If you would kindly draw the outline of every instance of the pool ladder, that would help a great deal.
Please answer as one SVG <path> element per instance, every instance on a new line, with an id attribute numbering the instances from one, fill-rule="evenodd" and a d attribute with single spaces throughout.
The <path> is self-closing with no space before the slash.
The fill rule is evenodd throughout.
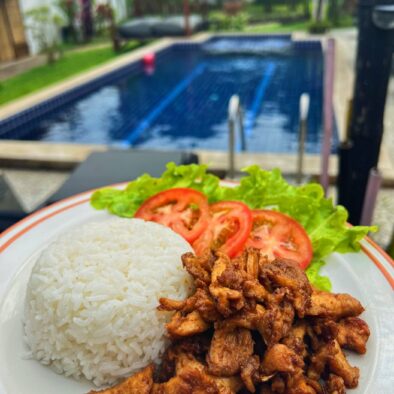
<path id="1" fill-rule="evenodd" d="M 237 123 L 239 127 L 240 137 L 240 145 L 241 151 L 246 151 L 246 142 L 245 131 L 243 121 L 243 110 L 240 103 L 240 99 L 238 95 L 233 95 L 230 99 L 228 106 L 228 121 L 229 133 L 228 156 L 228 170 L 227 177 L 233 179 L 235 175 L 235 136 Z M 299 185 L 302 183 L 304 175 L 303 168 L 305 149 L 305 142 L 307 131 L 307 121 L 310 104 L 310 95 L 304 92 L 300 97 L 299 106 L 299 124 L 298 147 L 298 151 L 296 175 L 296 181 Z"/>
<path id="2" fill-rule="evenodd" d="M 233 95 L 230 99 L 228 107 L 228 121 L 229 133 L 228 156 L 228 172 L 227 176 L 231 179 L 233 179 L 235 175 L 235 137 L 237 123 L 239 127 L 241 151 L 246 151 L 246 142 L 243 119 L 243 110 L 241 105 L 240 100 L 238 95 Z"/>

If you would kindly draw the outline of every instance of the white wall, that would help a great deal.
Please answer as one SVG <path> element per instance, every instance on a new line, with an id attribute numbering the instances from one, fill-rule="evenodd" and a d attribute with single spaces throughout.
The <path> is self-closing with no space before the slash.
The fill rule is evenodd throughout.
<path id="1" fill-rule="evenodd" d="M 31 9 L 37 7 L 47 5 L 53 7 L 54 12 L 57 12 L 58 9 L 57 4 L 57 0 L 19 0 L 22 14 Z M 110 4 L 111 4 L 115 11 L 115 15 L 117 20 L 122 20 L 126 18 L 126 0 L 109 0 Z M 28 27 L 28 21 L 26 17 L 24 17 L 25 24 L 26 28 L 26 36 L 30 51 L 31 54 L 35 54 L 39 51 L 39 47 L 30 30 Z M 96 5 L 102 3 L 106 4 L 108 0 L 96 0 L 95 3 Z"/>

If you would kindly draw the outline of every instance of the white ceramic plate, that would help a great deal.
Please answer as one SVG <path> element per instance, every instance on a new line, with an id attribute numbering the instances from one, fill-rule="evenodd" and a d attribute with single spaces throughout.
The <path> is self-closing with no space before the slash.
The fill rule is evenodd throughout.
<path id="1" fill-rule="evenodd" d="M 3 233 L 0 242 L 0 394 L 83 394 L 94 388 L 90 383 L 77 381 L 57 374 L 47 367 L 43 366 L 36 361 L 23 358 L 27 351 L 23 340 L 22 317 L 26 285 L 33 265 L 40 252 L 60 234 L 83 223 L 94 221 L 102 221 L 110 216 L 105 212 L 95 210 L 89 206 L 89 197 L 91 193 L 87 192 L 62 201 L 41 210 L 18 223 Z M 359 299 L 366 309 L 362 316 L 370 326 L 371 332 L 367 354 L 362 356 L 349 353 L 349 362 L 362 370 L 358 389 L 348 391 L 355 394 L 394 394 L 394 274 L 393 261 L 375 244 L 367 238 L 362 243 L 362 252 L 343 255 L 333 253 L 323 271 L 332 279 L 333 291 L 349 293 Z"/>

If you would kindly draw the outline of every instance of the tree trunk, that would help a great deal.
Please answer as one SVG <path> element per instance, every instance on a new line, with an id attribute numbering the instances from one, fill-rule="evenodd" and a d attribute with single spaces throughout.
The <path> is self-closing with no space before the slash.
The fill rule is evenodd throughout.
<path id="1" fill-rule="evenodd" d="M 323 16 L 324 4 L 324 0 L 317 0 L 316 17 L 316 21 L 320 22 L 321 21 L 324 19 Z"/>
<path id="2" fill-rule="evenodd" d="M 310 0 L 305 0 L 303 1 L 304 11 L 304 15 L 306 18 L 310 18 Z"/>
<path id="3" fill-rule="evenodd" d="M 265 12 L 267 13 L 271 13 L 272 11 L 272 0 L 262 0 L 263 5 L 264 9 Z"/>
<path id="4" fill-rule="evenodd" d="M 288 0 L 288 4 L 289 10 L 293 12 L 294 11 L 296 10 L 297 0 Z"/>
<path id="5" fill-rule="evenodd" d="M 93 34 L 93 26 L 92 9 L 92 5 L 90 0 L 81 0 L 81 16 L 83 39 L 85 42 L 90 40 L 92 38 Z"/>
<path id="6" fill-rule="evenodd" d="M 142 10 L 140 0 L 134 0 L 134 15 L 135 17 L 139 17 L 142 16 Z"/>
<path id="7" fill-rule="evenodd" d="M 183 7 L 184 19 L 185 35 L 188 36 L 191 34 L 190 25 L 190 9 L 189 0 L 183 0 Z"/>
<path id="8" fill-rule="evenodd" d="M 329 18 L 333 25 L 336 26 L 339 24 L 339 11 L 338 0 L 330 0 L 329 11 Z"/>

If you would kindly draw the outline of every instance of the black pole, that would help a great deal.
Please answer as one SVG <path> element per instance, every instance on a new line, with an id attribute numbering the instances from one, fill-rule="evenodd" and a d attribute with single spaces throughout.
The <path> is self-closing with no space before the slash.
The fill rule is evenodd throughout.
<path id="1" fill-rule="evenodd" d="M 376 21 L 373 17 L 374 11 L 376 17 L 377 5 L 386 4 L 392 5 L 394 0 L 359 0 L 358 42 L 356 66 L 356 77 L 350 126 L 348 131 L 349 139 L 346 149 L 340 151 L 340 170 L 338 186 L 338 201 L 349 210 L 349 221 L 353 224 L 359 224 L 361 215 L 368 178 L 371 168 L 377 167 L 383 131 L 384 110 L 391 67 L 391 62 L 394 46 L 394 29 L 382 26 L 378 27 Z M 386 6 L 385 16 L 390 15 L 390 6 Z M 392 16 L 394 20 L 394 6 Z"/>

